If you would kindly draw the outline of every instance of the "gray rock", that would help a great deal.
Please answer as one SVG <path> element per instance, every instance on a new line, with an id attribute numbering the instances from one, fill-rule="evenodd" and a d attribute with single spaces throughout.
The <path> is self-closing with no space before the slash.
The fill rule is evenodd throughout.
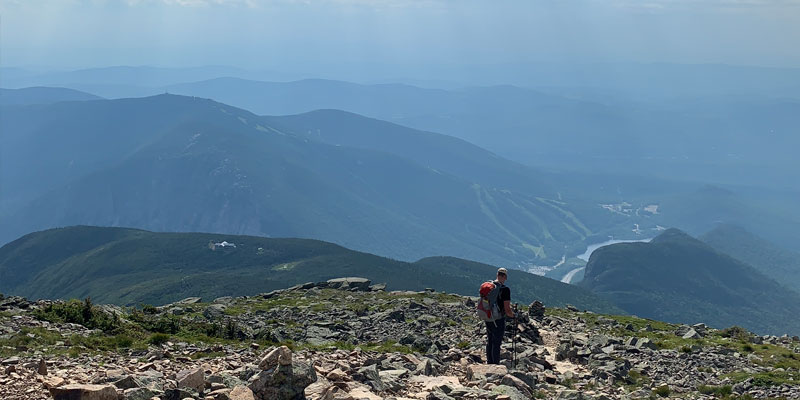
<path id="1" fill-rule="evenodd" d="M 696 331 L 692 328 L 691 328 L 685 332 L 681 337 L 684 339 L 695 339 L 703 337 Z"/>
<path id="2" fill-rule="evenodd" d="M 157 396 L 157 393 L 147 388 L 141 387 L 136 388 L 125 389 L 124 393 L 124 400 L 151 400 L 152 398 Z"/>
<path id="3" fill-rule="evenodd" d="M 510 386 L 515 388 L 525 395 L 527 399 L 532 396 L 533 392 L 531 386 L 524 381 L 511 374 L 510 374 L 503 377 L 500 383 L 502 385 Z"/>
<path id="4" fill-rule="evenodd" d="M 405 387 L 405 383 L 402 381 L 409 375 L 409 371 L 406 369 L 394 369 L 392 370 L 380 371 L 379 373 L 380 379 L 386 386 L 389 390 L 397 391 Z"/>
<path id="5" fill-rule="evenodd" d="M 187 388 L 192 389 L 198 392 L 202 392 L 204 388 L 205 383 L 204 378 L 204 372 L 201 368 L 197 368 L 193 369 L 181 370 L 176 374 L 177 388 Z"/>
<path id="6" fill-rule="evenodd" d="M 374 391 L 379 393 L 385 391 L 388 387 L 382 382 L 376 363 L 368 366 L 358 369 L 356 376 L 364 383 L 368 384 L 372 389 Z"/>
<path id="7" fill-rule="evenodd" d="M 123 390 L 127 389 L 138 388 L 145 386 L 138 379 L 133 376 L 128 375 L 120 379 L 113 382 L 113 385 L 118 388 Z"/>
<path id="8" fill-rule="evenodd" d="M 258 367 L 263 370 L 269 370 L 279 365 L 284 366 L 288 366 L 292 364 L 292 351 L 286 346 L 281 346 L 267 351 L 260 361 Z"/>
<path id="9" fill-rule="evenodd" d="M 583 393 L 579 391 L 575 390 L 562 390 L 558 395 L 557 400 L 584 400 L 590 397 L 585 397 Z"/>
<path id="10" fill-rule="evenodd" d="M 189 297 L 174 303 L 175 305 L 180 304 L 184 305 L 193 304 L 201 302 L 202 298 L 200 297 Z"/>
<path id="11" fill-rule="evenodd" d="M 385 291 L 387 286 L 385 283 L 382 283 L 378 284 L 370 285 L 369 290 L 374 292 L 377 291 Z"/>
<path id="12" fill-rule="evenodd" d="M 220 297 L 213 300 L 212 303 L 217 304 L 229 305 L 233 303 L 234 302 L 234 298 L 230 296 L 222 296 L 224 297 Z"/>
<path id="13" fill-rule="evenodd" d="M 476 364 L 467 366 L 466 378 L 470 381 L 478 381 L 485 380 L 490 382 L 495 381 L 500 381 L 508 372 L 508 368 L 502 365 L 480 364 Z"/>
<path id="14" fill-rule="evenodd" d="M 54 400 L 117 400 L 117 393 L 115 387 L 110 385 L 90 385 L 73 384 L 50 388 L 49 390 Z"/>
<path id="15" fill-rule="evenodd" d="M 163 396 L 163 400 L 183 400 L 187 398 L 193 399 L 197 396 L 197 393 L 189 389 L 181 388 L 175 388 L 166 390 Z"/>
<path id="16" fill-rule="evenodd" d="M 12 365 L 17 364 L 20 362 L 20 358 L 15 356 L 8 358 L 1 361 L 0 364 L 4 366 Z"/>
<path id="17" fill-rule="evenodd" d="M 434 374 L 435 370 L 433 364 L 431 360 L 427 358 L 425 358 L 418 364 L 414 374 L 430 376 Z M 434 345 L 432 348 L 436 348 Z"/>
<path id="18" fill-rule="evenodd" d="M 515 387 L 501 384 L 491 389 L 491 393 L 495 395 L 503 395 L 507 396 L 511 400 L 527 400 L 531 397 L 525 394 Z"/>
<path id="19" fill-rule="evenodd" d="M 529 317 L 540 322 L 543 318 L 546 310 L 544 305 L 541 301 L 536 300 L 529 305 L 528 313 Z"/>
<path id="20" fill-rule="evenodd" d="M 365 291 L 369 291 L 370 289 L 371 281 L 365 278 L 353 277 L 347 277 L 345 278 L 341 278 L 331 279 L 327 281 L 329 287 L 336 289 L 348 290 Z"/>
<path id="21" fill-rule="evenodd" d="M 227 306 L 223 304 L 210 304 L 203 312 L 204 316 L 209 319 L 220 319 L 224 317 Z"/>
<path id="22" fill-rule="evenodd" d="M 256 399 L 263 400 L 292 400 L 299 397 L 303 392 L 306 387 L 317 380 L 316 374 L 313 368 L 309 364 L 302 362 L 296 361 L 289 365 L 278 365 L 271 369 L 261 371 L 249 378 L 247 387 L 253 392 Z"/>

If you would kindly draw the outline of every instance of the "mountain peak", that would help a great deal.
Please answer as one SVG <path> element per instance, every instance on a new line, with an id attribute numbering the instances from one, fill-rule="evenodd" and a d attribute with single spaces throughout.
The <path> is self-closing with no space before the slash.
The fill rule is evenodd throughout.
<path id="1" fill-rule="evenodd" d="M 625 243 L 606 246 L 595 251 L 587 264 L 583 286 L 591 289 L 596 293 L 608 296 L 623 309 L 635 315 L 675 322 L 706 322 L 714 326 L 738 325 L 765 332 L 800 332 L 800 323 L 793 317 L 800 314 L 800 295 L 783 287 L 751 266 L 718 251 L 707 244 L 677 229 L 669 229 L 648 243 Z"/>
<path id="2" fill-rule="evenodd" d="M 672 241 L 698 242 L 698 240 L 681 230 L 677 228 L 668 228 L 656 237 L 652 239 L 650 243 L 662 243 Z"/>

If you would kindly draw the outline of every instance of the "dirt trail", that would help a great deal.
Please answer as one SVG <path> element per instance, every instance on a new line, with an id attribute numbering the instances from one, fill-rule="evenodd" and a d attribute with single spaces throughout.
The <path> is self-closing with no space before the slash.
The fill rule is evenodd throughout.
<path id="1" fill-rule="evenodd" d="M 557 372 L 562 374 L 568 371 L 577 374 L 588 372 L 583 366 L 567 361 L 556 361 L 555 356 L 557 347 L 560 339 L 556 332 L 551 331 L 544 329 L 540 329 L 539 332 L 542 338 L 544 347 L 546 348 L 548 353 L 545 357 L 546 361 L 552 364 Z"/>

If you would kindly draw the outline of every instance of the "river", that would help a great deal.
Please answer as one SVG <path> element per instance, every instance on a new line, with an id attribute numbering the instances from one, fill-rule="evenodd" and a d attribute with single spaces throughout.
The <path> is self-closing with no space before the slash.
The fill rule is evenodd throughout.
<path id="1" fill-rule="evenodd" d="M 646 239 L 637 239 L 633 240 L 617 239 L 612 239 L 604 242 L 593 244 L 588 246 L 586 250 L 583 254 L 576 256 L 580 259 L 588 262 L 589 258 L 594 251 L 601 247 L 613 244 L 620 243 L 645 242 L 649 242 L 653 238 L 648 238 Z M 570 270 L 564 277 L 560 280 L 565 283 L 570 283 L 576 274 L 585 268 L 585 266 Z"/>

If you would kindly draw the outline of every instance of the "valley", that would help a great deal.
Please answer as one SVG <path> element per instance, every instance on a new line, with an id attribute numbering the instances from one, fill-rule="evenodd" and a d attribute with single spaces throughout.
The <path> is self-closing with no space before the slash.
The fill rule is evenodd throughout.
<path id="1" fill-rule="evenodd" d="M 0 1 L 0 400 L 800 400 L 800 120 L 800 0 L 645 1 L 261 0 Z"/>

